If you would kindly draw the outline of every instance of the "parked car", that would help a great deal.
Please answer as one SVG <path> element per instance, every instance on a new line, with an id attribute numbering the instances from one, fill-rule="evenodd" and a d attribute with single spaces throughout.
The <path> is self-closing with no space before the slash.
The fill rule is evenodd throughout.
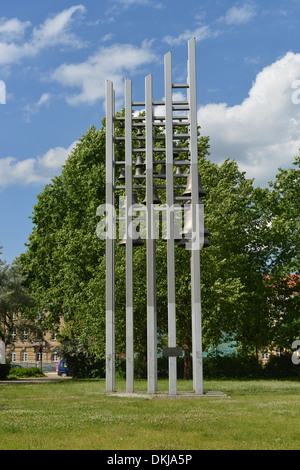
<path id="1" fill-rule="evenodd" d="M 66 360 L 63 359 L 59 361 L 57 369 L 57 374 L 60 376 L 64 377 L 71 376 L 71 374 L 69 370 L 67 365 Z"/>
<path id="2" fill-rule="evenodd" d="M 22 366 L 18 364 L 11 364 L 10 367 L 13 368 L 22 368 Z"/>

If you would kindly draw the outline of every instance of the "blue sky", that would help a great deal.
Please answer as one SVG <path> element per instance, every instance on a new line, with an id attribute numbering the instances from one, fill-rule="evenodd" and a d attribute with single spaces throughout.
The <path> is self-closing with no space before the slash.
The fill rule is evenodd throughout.
<path id="1" fill-rule="evenodd" d="M 164 94 L 163 76 L 163 56 L 171 50 L 173 65 L 173 81 L 179 83 L 186 81 L 187 42 L 191 37 L 196 37 L 198 122 L 204 135 L 210 135 L 212 161 L 221 162 L 226 158 L 234 158 L 249 178 L 255 178 L 255 184 L 264 186 L 275 177 L 278 167 L 289 168 L 300 147 L 300 0 L 247 1 L 215 0 L 100 0 L 90 0 L 83 2 L 50 0 L 2 0 L 0 6 L 0 84 L 5 85 L 5 92 L 0 88 L 0 243 L 3 247 L 3 258 L 9 263 L 26 249 L 24 245 L 32 229 L 30 217 L 38 194 L 52 177 L 59 174 L 68 154 L 78 139 L 92 124 L 99 128 L 104 114 L 106 78 L 115 81 L 117 109 L 123 106 L 124 78 L 133 80 L 133 99 L 141 102 L 144 98 L 144 78 L 152 72 L 154 99 L 161 100 Z"/>

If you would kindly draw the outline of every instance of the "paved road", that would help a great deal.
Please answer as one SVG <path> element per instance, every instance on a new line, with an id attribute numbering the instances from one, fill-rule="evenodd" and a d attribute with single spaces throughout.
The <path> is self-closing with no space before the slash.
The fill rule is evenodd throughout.
<path id="1" fill-rule="evenodd" d="M 46 372 L 44 377 L 21 378 L 12 380 L 0 381 L 0 385 L 5 384 L 26 383 L 37 383 L 54 382 L 58 382 L 62 380 L 68 380 L 72 378 L 73 377 L 64 377 L 58 376 L 56 372 Z"/>

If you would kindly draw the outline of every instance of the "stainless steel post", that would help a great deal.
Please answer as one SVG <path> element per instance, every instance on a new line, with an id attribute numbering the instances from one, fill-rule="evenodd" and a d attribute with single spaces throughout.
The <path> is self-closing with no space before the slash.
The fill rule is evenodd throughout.
<path id="1" fill-rule="evenodd" d="M 130 227 L 132 227 L 132 84 L 131 80 L 126 79 L 125 84 L 125 202 L 125 219 L 126 249 L 126 391 L 132 393 L 134 390 L 134 340 L 133 317 L 133 245 L 132 234 L 130 231 Z"/>
<path id="2" fill-rule="evenodd" d="M 201 314 L 200 268 L 200 246 L 196 246 L 197 243 L 192 243 L 191 256 L 191 290 L 192 312 L 192 339 L 193 343 L 192 347 L 193 361 L 193 386 L 196 394 L 203 394 L 203 375 L 202 352 L 202 337 Z M 191 39 L 188 44 L 189 57 L 188 62 L 188 79 L 189 87 L 188 91 L 189 99 L 189 114 L 190 136 L 190 149 L 192 189 L 191 207 L 192 209 L 192 231 L 196 234 L 196 217 L 199 217 L 198 208 L 199 202 L 198 171 L 198 152 L 197 129 L 197 104 L 196 81 L 195 48 L 195 39 Z"/>
<path id="3" fill-rule="evenodd" d="M 173 122 L 172 99 L 172 62 L 171 51 L 165 57 L 165 107 L 166 111 L 165 122 L 165 137 L 166 159 L 166 195 L 167 217 L 167 267 L 168 289 L 168 347 L 176 347 L 176 309 L 175 286 L 175 260 L 174 237 L 174 189 L 173 166 Z M 177 357 L 173 356 L 169 358 L 169 393 L 172 395 L 177 394 Z"/>
<path id="4" fill-rule="evenodd" d="M 146 206 L 147 222 L 146 226 L 147 248 L 147 343 L 148 393 L 154 394 L 157 389 L 157 323 L 156 300 L 156 251 L 155 228 L 154 214 L 153 195 L 153 109 L 152 86 L 152 75 L 148 75 L 145 80 L 145 86 L 146 124 Z"/>
<path id="5" fill-rule="evenodd" d="M 113 230 L 112 235 L 106 238 L 106 388 L 107 392 L 112 392 L 115 388 L 115 266 L 114 262 L 115 252 L 114 227 L 115 222 L 112 209 L 108 213 L 108 223 Z M 114 159 L 114 125 L 113 121 L 114 113 L 114 93 L 112 81 L 107 80 L 106 83 L 106 204 L 114 208 L 114 167 L 113 163 Z"/>

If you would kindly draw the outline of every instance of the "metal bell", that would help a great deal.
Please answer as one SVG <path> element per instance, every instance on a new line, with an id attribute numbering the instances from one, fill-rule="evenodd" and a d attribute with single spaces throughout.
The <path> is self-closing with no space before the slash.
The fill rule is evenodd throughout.
<path id="1" fill-rule="evenodd" d="M 188 239 L 192 232 L 192 211 L 191 209 L 187 211 L 185 218 L 185 222 L 184 227 L 181 233 L 182 233 L 182 235 Z M 208 236 L 212 235 L 211 234 L 205 225 L 204 223 L 204 237 Z"/>
<path id="2" fill-rule="evenodd" d="M 153 204 L 161 204 L 161 201 L 158 196 L 157 189 L 154 185 L 153 190 Z M 143 201 L 143 205 L 144 203 L 146 206 L 147 201 L 146 198 L 146 194 L 145 197 Z"/>
<path id="3" fill-rule="evenodd" d="M 135 165 L 137 167 L 145 166 L 144 165 L 144 161 L 142 156 L 140 155 L 138 155 L 137 158 Z"/>
<path id="4" fill-rule="evenodd" d="M 187 183 L 186 188 L 182 196 L 191 196 L 192 184 L 192 176 L 190 173 L 187 179 Z M 207 193 L 206 193 L 202 187 L 200 175 L 198 173 L 198 180 L 199 196 L 206 196 Z"/>
<path id="5" fill-rule="evenodd" d="M 166 165 L 162 165 L 160 173 L 160 176 L 165 177 L 166 175 Z"/>
<path id="6" fill-rule="evenodd" d="M 124 166 L 121 170 L 120 174 L 118 179 L 121 180 L 125 180 L 125 169 Z"/>
<path id="7" fill-rule="evenodd" d="M 132 194 L 132 205 L 138 205 L 139 203 L 137 195 L 134 191 Z"/>
<path id="8" fill-rule="evenodd" d="M 178 175 L 183 175 L 184 174 L 181 166 L 177 166 L 175 174 Z"/>
<path id="9" fill-rule="evenodd" d="M 188 210 L 185 216 L 185 222 L 184 227 L 181 233 L 183 236 L 183 238 L 178 244 L 179 247 L 185 247 L 186 244 L 190 243 L 192 232 L 192 209 L 191 209 L 189 210 Z M 212 245 L 209 242 L 206 237 L 210 236 L 211 234 L 207 228 L 204 223 L 204 240 L 202 248 L 206 248 Z M 190 203 L 186 205 L 190 206 Z"/>
<path id="10" fill-rule="evenodd" d="M 141 167 L 137 167 L 135 173 L 134 177 L 141 177 L 145 178 L 145 175 L 143 173 L 143 169 Z"/>
<path id="11" fill-rule="evenodd" d="M 136 193 L 133 190 L 132 195 L 132 205 L 139 205 L 138 197 Z M 123 203 L 121 207 L 122 209 L 126 209 L 126 199 L 125 197 L 121 200 L 123 200 Z"/>
<path id="12" fill-rule="evenodd" d="M 153 194 L 153 204 L 161 204 L 161 201 L 158 196 L 157 189 L 154 185 Z"/>
<path id="13" fill-rule="evenodd" d="M 140 246 L 144 245 L 144 241 L 139 237 L 136 239 L 134 239 L 132 240 L 133 246 Z M 120 246 L 126 246 L 126 242 L 127 238 L 125 233 L 124 236 L 121 242 L 120 241 Z M 136 232 L 139 232 L 139 226 L 132 222 L 132 223 L 135 228 Z"/>
<path id="14" fill-rule="evenodd" d="M 181 239 L 177 245 L 179 247 L 185 248 L 186 245 L 190 243 L 190 240 L 186 239 L 188 238 L 183 238 L 182 241 Z M 210 242 L 208 241 L 206 237 L 204 237 L 204 242 L 202 248 L 206 248 L 210 246 L 211 246 Z"/>

